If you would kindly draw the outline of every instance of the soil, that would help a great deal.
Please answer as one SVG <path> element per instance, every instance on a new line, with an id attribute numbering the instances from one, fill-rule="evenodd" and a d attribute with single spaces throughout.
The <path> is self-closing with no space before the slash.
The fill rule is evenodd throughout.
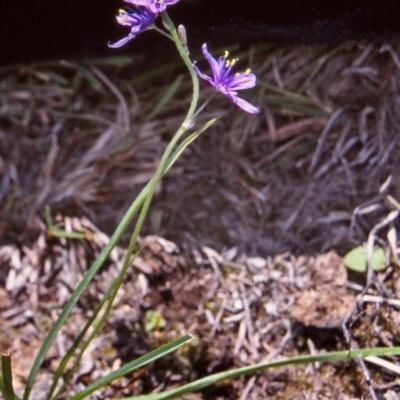
<path id="1" fill-rule="evenodd" d="M 85 352 L 75 376 L 59 399 L 67 399 L 101 376 L 167 342 L 189 332 L 196 338 L 183 348 L 91 395 L 89 399 L 113 399 L 165 390 L 220 371 L 283 357 L 354 348 L 396 346 L 400 342 L 398 209 L 395 200 L 400 200 L 399 161 L 400 42 L 349 42 L 333 46 L 258 46 L 246 51 L 230 50 L 239 56 L 238 68 L 250 66 L 258 78 L 257 90 L 242 96 L 262 107 L 259 116 L 246 115 L 222 96 L 215 96 L 195 123 L 197 127 L 214 117 L 221 117 L 183 155 L 158 186 L 139 245 L 140 250 L 124 279 L 107 322 Z M 182 120 L 190 97 L 190 81 L 177 59 L 126 59 L 86 60 L 76 64 L 66 61 L 0 69 L 0 351 L 12 353 L 15 392 L 21 394 L 37 351 L 71 293 L 102 249 L 135 196 L 151 177 L 168 142 Z M 396 399 L 400 396 L 398 358 L 389 357 L 386 364 L 373 359 L 322 364 L 294 365 L 222 382 L 185 397 L 189 399 Z M 58 364 L 122 266 L 130 236 L 127 232 L 74 309 L 46 357 L 30 398 L 44 399 Z M 370 277 L 347 270 L 343 258 L 349 250 L 369 240 L 386 250 L 388 268 Z M 202 82 L 202 102 L 213 92 Z M 150 72 L 142 73 L 145 62 Z"/>

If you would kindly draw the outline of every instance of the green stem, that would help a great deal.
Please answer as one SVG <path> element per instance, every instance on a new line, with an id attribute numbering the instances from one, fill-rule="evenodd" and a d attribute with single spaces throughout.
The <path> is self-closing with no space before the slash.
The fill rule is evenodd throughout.
<path id="1" fill-rule="evenodd" d="M 108 258 L 113 248 L 117 245 L 119 241 L 131 222 L 137 211 L 143 202 L 148 192 L 150 185 L 150 181 L 133 202 L 107 244 L 81 281 L 77 286 L 70 298 L 63 308 L 58 318 L 48 333 L 37 355 L 28 377 L 24 393 L 23 400 L 28 400 L 31 391 L 42 364 L 49 349 L 53 343 L 59 331 L 70 314 L 73 308 L 88 285 L 99 270 Z"/>
<path id="2" fill-rule="evenodd" d="M 154 176 L 149 184 L 150 186 L 142 207 L 138 220 L 131 238 L 121 271 L 114 282 L 105 310 L 99 320 L 95 322 L 91 333 L 83 345 L 74 362 L 72 370 L 76 369 L 87 346 L 95 336 L 107 318 L 109 314 L 118 291 L 121 285 L 126 272 L 132 262 L 131 258 L 134 251 L 138 237 L 144 223 L 157 184 L 160 180 L 165 170 L 167 161 L 183 134 L 193 125 L 192 120 L 196 109 L 199 96 L 199 82 L 191 61 L 182 45 L 175 28 L 172 22 L 166 12 L 161 15 L 168 25 L 171 36 L 161 32 L 174 41 L 181 57 L 188 68 L 191 75 L 193 87 L 193 95 L 189 110 L 181 126 L 175 134 L 171 141 L 164 152 Z M 162 30 L 156 28 L 157 32 Z M 53 384 L 53 391 L 56 386 Z M 57 396 L 61 393 L 58 390 Z"/>
<path id="3" fill-rule="evenodd" d="M 155 25 L 152 29 L 156 31 L 169 39 L 169 40 L 174 41 L 174 40 L 171 35 L 168 34 L 164 31 L 156 26 Z"/>
<path id="4" fill-rule="evenodd" d="M 187 54 L 182 45 L 175 28 L 167 13 L 165 11 L 161 16 L 167 21 L 171 35 L 181 56 L 188 68 L 191 74 L 193 86 L 193 96 L 189 110 L 181 126 L 175 134 L 164 152 L 154 176 L 150 183 L 150 188 L 143 205 L 137 222 L 128 247 L 123 266 L 120 273 L 116 279 L 115 285 L 104 313 L 91 336 L 96 333 L 108 316 L 118 290 L 123 280 L 125 274 L 131 263 L 131 258 L 135 248 L 139 234 L 143 225 L 153 196 L 157 185 L 161 178 L 165 169 L 167 161 L 178 142 L 182 136 L 192 125 L 192 119 L 196 109 L 199 95 L 199 85 L 197 75 Z"/>
<path id="5" fill-rule="evenodd" d="M 164 25 L 168 28 L 180 55 L 190 72 L 193 85 L 193 95 L 189 110 L 182 124 L 168 145 L 161 159 L 150 186 L 149 192 L 144 203 L 129 244 L 127 253 L 123 269 L 128 267 L 130 258 L 133 252 L 140 232 L 149 208 L 157 184 L 160 180 L 168 159 L 173 150 L 182 136 L 192 125 L 192 119 L 196 109 L 199 96 L 199 85 L 198 78 L 191 61 L 186 52 L 180 40 L 173 23 L 165 10 L 162 14 Z"/>
<path id="6" fill-rule="evenodd" d="M 176 31 L 175 27 L 173 23 L 169 17 L 166 11 L 161 14 L 165 24 L 168 26 L 172 37 L 175 43 L 179 53 L 181 57 L 185 63 L 191 75 L 192 80 L 193 84 L 193 96 L 189 110 L 183 123 L 181 127 L 185 126 L 185 123 L 188 123 L 189 125 L 185 131 L 190 127 L 194 113 L 196 109 L 199 96 L 199 83 L 197 75 L 195 70 L 190 59 L 183 46 Z M 180 132 L 178 130 L 177 134 Z"/>

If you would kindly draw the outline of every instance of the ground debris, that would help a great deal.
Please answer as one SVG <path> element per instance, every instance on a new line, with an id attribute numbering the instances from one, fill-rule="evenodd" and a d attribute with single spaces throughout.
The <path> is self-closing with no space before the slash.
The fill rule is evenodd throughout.
<path id="1" fill-rule="evenodd" d="M 182 334 L 191 333 L 196 339 L 179 353 L 170 356 L 143 370 L 121 379 L 91 398 L 105 398 L 111 393 L 130 395 L 154 390 L 159 385 L 166 387 L 198 378 L 224 369 L 303 353 L 346 348 L 347 344 L 337 334 L 346 314 L 351 314 L 356 298 L 354 288 L 348 289 L 348 279 L 341 257 L 332 251 L 325 254 L 295 258 L 286 253 L 273 258 L 249 257 L 234 249 L 219 253 L 210 248 L 189 248 L 185 250 L 164 238 L 149 236 L 139 239 L 140 252 L 128 272 L 116 300 L 113 312 L 99 335 L 87 350 L 76 375 L 67 392 L 72 393 L 117 367 Z M 3 290 L 1 299 L 3 336 L 0 351 L 10 351 L 14 361 L 16 390 L 22 389 L 31 363 L 44 337 L 45 332 L 55 320 L 73 287 L 80 280 L 95 256 L 108 241 L 107 237 L 85 218 L 80 219 L 65 217 L 66 223 L 86 229 L 86 239 L 40 238 L 31 249 L 16 250 L 25 269 L 29 270 L 33 249 L 42 248 L 41 263 L 47 268 L 40 268 L 34 282 L 26 280 L 23 290 Z M 207 389 L 200 398 L 233 398 L 246 388 L 253 397 L 268 398 L 307 396 L 315 391 L 325 398 L 337 398 L 344 391 L 350 398 L 367 390 L 354 365 L 341 363 L 336 366 L 312 368 L 308 366 L 289 367 L 258 374 L 250 381 L 246 378 Z M 76 307 L 48 355 L 35 394 L 42 398 L 57 364 L 83 326 L 86 317 L 118 274 L 125 252 L 124 248 L 116 248 Z M 373 318 L 380 312 L 388 323 L 399 319 L 398 311 L 389 305 L 377 309 L 375 303 L 365 302 L 366 312 L 352 315 L 357 322 L 352 334 L 358 346 L 393 345 L 400 337 L 400 331 L 391 327 L 373 331 Z M 150 310 L 156 311 L 166 322 L 165 327 L 146 330 L 146 312 Z M 0 247 L 3 256 L 1 267 L 11 275 L 16 255 Z M 388 371 L 382 376 L 375 370 L 374 384 L 386 388 Z M 347 383 L 339 378 L 343 367 L 355 377 Z M 371 336 L 367 343 L 359 333 L 368 328 Z M 306 331 L 310 325 L 315 331 Z M 334 328 L 331 333 L 325 328 Z M 306 339 L 307 347 L 301 342 Z"/>
<path id="2" fill-rule="evenodd" d="M 400 200 L 398 137 L 400 93 L 399 42 L 349 42 L 331 46 L 271 46 L 267 51 L 256 48 L 240 55 L 258 75 L 261 112 L 257 118 L 239 112 L 223 98 L 216 98 L 197 123 L 223 116 L 185 152 L 158 187 L 143 237 L 139 240 L 140 254 L 134 259 L 116 299 L 112 315 L 83 358 L 74 381 L 67 389 L 66 397 L 119 366 L 189 331 L 197 339 L 178 353 L 123 378 L 90 398 L 95 400 L 149 392 L 175 386 L 221 370 L 282 357 L 358 347 L 395 346 L 400 342 L 400 294 L 398 220 L 391 220 L 373 238 L 391 254 L 388 270 L 378 273 L 364 294 L 365 277 L 347 274 L 342 258 L 346 251 L 368 240 L 370 234 L 394 209 L 390 198 Z M 16 389 L 20 394 L 37 351 L 73 290 L 102 249 L 133 198 L 153 174 L 173 130 L 179 127 L 191 88 L 189 80 L 183 80 L 175 101 L 171 101 L 150 121 L 146 120 L 177 70 L 173 60 L 166 74 L 154 75 L 151 85 L 142 71 L 142 60 L 127 67 L 102 67 L 86 63 L 84 75 L 78 63 L 52 63 L 0 70 L 0 351 L 12 353 Z M 191 396 L 195 399 L 333 399 L 368 398 L 371 387 L 385 400 L 399 395 L 397 357 L 389 360 L 368 360 L 369 381 L 354 362 L 288 367 L 222 383 Z M 53 372 L 104 292 L 109 288 L 122 267 L 128 235 L 123 237 L 78 303 L 45 360 L 33 395 L 35 400 L 43 399 Z M 166 324 L 146 331 L 149 311 L 157 313 Z M 340 329 L 346 318 L 351 345 Z M 204 89 L 201 101 L 211 94 Z"/>

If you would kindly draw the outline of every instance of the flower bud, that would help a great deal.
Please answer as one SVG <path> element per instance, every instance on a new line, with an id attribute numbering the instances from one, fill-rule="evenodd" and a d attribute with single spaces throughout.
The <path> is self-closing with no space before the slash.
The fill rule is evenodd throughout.
<path id="1" fill-rule="evenodd" d="M 187 55 L 190 55 L 187 43 L 187 37 L 186 30 L 184 26 L 185 25 L 179 25 L 178 28 L 178 36 L 183 47 Z"/>

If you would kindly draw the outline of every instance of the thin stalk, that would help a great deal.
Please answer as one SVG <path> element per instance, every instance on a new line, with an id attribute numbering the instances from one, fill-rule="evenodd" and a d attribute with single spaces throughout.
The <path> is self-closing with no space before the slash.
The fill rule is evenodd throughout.
<path id="1" fill-rule="evenodd" d="M 192 119 L 195 120 L 200 113 L 208 104 L 212 99 L 215 96 L 216 92 L 213 92 L 210 97 L 206 100 L 204 102 L 197 110 L 195 114 L 194 114 Z"/>
<path id="2" fill-rule="evenodd" d="M 115 280 L 112 285 L 107 290 L 99 304 L 97 305 L 95 310 L 83 329 L 75 340 L 65 356 L 64 357 L 56 371 L 52 388 L 47 396 L 47 400 L 51 399 L 54 400 L 58 398 L 70 380 L 70 373 L 66 375 L 63 385 L 58 389 L 57 394 L 53 396 L 54 391 L 60 377 L 65 369 L 68 362 L 74 354 L 80 343 L 84 338 L 88 330 L 93 324 L 94 319 L 95 319 L 105 303 L 108 299 L 116 282 Z M 188 146 L 216 121 L 216 119 L 212 119 L 196 131 L 184 139 L 170 157 L 162 174 L 165 175 L 174 163 Z M 80 357 L 84 350 L 82 348 L 76 358 Z M 71 371 L 75 368 L 77 361 L 76 359 Z M 86 341 L 90 344 L 90 338 Z M 149 185 L 149 183 L 144 190 L 146 190 Z M 145 198 L 145 195 L 143 195 L 143 202 Z M 140 196 L 142 196 L 142 192 Z"/>
<path id="3" fill-rule="evenodd" d="M 28 400 L 35 381 L 41 366 L 48 351 L 55 339 L 57 334 L 67 319 L 73 308 L 88 285 L 101 267 L 108 258 L 113 248 L 117 245 L 123 234 L 125 232 L 136 213 L 140 204 L 142 203 L 150 185 L 148 184 L 142 191 L 140 195 L 136 198 L 124 216 L 122 220 L 116 229 L 109 242 L 100 254 L 76 288 L 68 301 L 63 308 L 58 318 L 48 333 L 45 340 L 40 348 L 30 372 L 24 392 L 23 400 Z"/>
<path id="4" fill-rule="evenodd" d="M 175 28 L 172 22 L 166 12 L 163 12 L 163 18 L 167 19 L 170 32 L 172 37 L 181 56 L 188 68 L 191 74 L 193 86 L 193 96 L 189 110 L 181 126 L 175 134 L 164 152 L 154 176 L 150 183 L 150 188 L 143 205 L 140 214 L 130 241 L 121 271 L 117 278 L 105 311 L 99 322 L 94 329 L 89 338 L 93 338 L 104 322 L 107 318 L 111 310 L 115 298 L 119 288 L 122 283 L 125 274 L 131 263 L 131 258 L 134 251 L 139 234 L 141 230 L 157 185 L 162 176 L 169 158 L 173 150 L 184 133 L 189 129 L 192 124 L 192 119 L 197 106 L 199 94 L 199 85 L 197 75 L 188 56 L 185 51 L 178 36 Z"/>
<path id="5" fill-rule="evenodd" d="M 155 25 L 152 29 L 156 31 L 169 39 L 169 40 L 174 41 L 174 40 L 171 35 L 168 34 L 164 31 L 156 26 Z"/>
<path id="6" fill-rule="evenodd" d="M 196 108 L 199 95 L 199 87 L 197 77 L 190 60 L 185 51 L 179 39 L 174 26 L 166 13 L 163 13 L 163 20 L 167 21 L 171 35 L 178 49 L 179 53 L 187 66 L 191 75 L 193 83 L 193 98 L 190 107 L 183 124 L 166 150 L 167 154 L 162 158 L 163 165 L 158 168 L 157 173 L 132 204 L 115 231 L 108 244 L 101 253 L 82 280 L 75 289 L 70 299 L 66 304 L 57 320 L 49 332 L 37 355 L 29 375 L 25 389 L 23 399 L 28 400 L 40 368 L 49 349 L 53 343 L 57 334 L 66 320 L 85 289 L 106 260 L 114 247 L 115 247 L 126 230 L 145 198 L 146 202 L 142 209 L 141 217 L 139 223 L 139 229 L 135 230 L 131 242 L 135 243 L 146 213 L 157 183 L 164 171 L 163 167 L 174 146 L 182 135 L 189 129 L 192 124 L 192 118 Z M 130 247 L 130 254 L 127 254 L 126 260 L 128 260 L 132 254 L 134 245 Z M 110 300 L 111 304 L 115 296 Z M 125 264 L 130 265 L 127 261 Z"/>
<path id="7" fill-rule="evenodd" d="M 58 398 L 69 383 L 72 377 L 75 370 L 76 361 L 64 380 L 63 384 L 59 388 L 54 396 L 53 395 L 58 383 L 59 379 L 62 375 L 68 363 L 83 340 L 90 327 L 92 326 L 97 316 L 103 307 L 105 303 L 109 297 L 114 287 L 114 282 L 107 290 L 93 312 L 93 313 L 86 323 L 84 327 L 80 333 L 76 338 L 73 343 L 71 347 L 61 361 L 57 369 L 49 392 L 46 398 L 47 400 L 51 399 L 54 400 Z M 78 354 L 77 358 L 80 356 Z"/>
<path id="8" fill-rule="evenodd" d="M 121 271 L 113 283 L 110 295 L 104 313 L 94 325 L 93 330 L 83 345 L 74 362 L 72 370 L 76 369 L 86 348 L 98 332 L 110 313 L 114 300 L 121 285 L 126 272 L 131 264 L 131 258 L 134 251 L 138 237 L 142 227 L 158 182 L 161 178 L 166 169 L 166 165 L 171 154 L 182 136 L 192 125 L 193 117 L 196 109 L 199 96 L 199 85 L 197 75 L 193 67 L 190 59 L 185 51 L 172 22 L 166 12 L 162 14 L 163 20 L 167 21 L 168 27 L 171 34 L 171 38 L 175 43 L 179 53 L 188 68 L 191 75 L 193 87 L 193 95 L 189 110 L 181 126 L 175 134 L 165 150 L 155 174 L 149 184 L 149 189 L 144 201 L 138 220 L 131 238 Z M 60 394 L 59 390 L 56 397 Z M 158 27 L 156 30 L 159 31 Z"/>

